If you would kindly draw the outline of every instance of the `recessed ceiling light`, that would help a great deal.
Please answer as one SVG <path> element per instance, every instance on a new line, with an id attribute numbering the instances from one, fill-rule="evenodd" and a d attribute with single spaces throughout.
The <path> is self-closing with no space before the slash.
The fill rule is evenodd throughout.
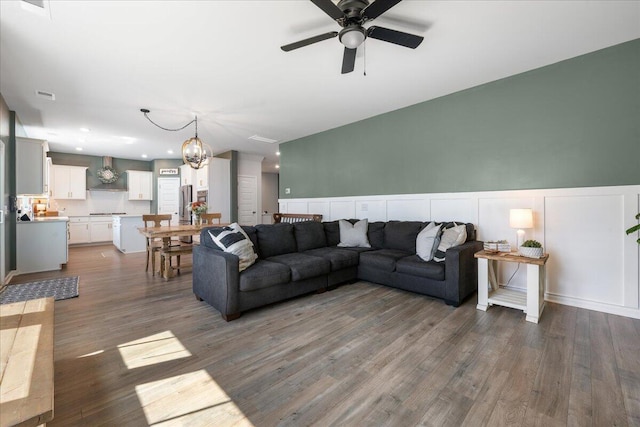
<path id="1" fill-rule="evenodd" d="M 276 169 L 279 169 L 280 167 L 279 163 L 278 165 L 277 163 L 275 166 Z"/>
<path id="2" fill-rule="evenodd" d="M 91 131 L 90 129 L 85 127 L 81 127 L 79 130 L 82 132 L 83 132 L 87 133 Z"/>
<path id="3" fill-rule="evenodd" d="M 78 151 L 83 151 L 83 148 L 81 147 L 76 147 L 75 149 Z"/>
<path id="4" fill-rule="evenodd" d="M 280 154 L 280 151 L 277 151 L 276 154 L 278 156 L 280 156 L 281 152 Z"/>
<path id="5" fill-rule="evenodd" d="M 173 150 L 168 150 L 167 153 L 169 154 L 173 154 L 174 153 Z"/>
<path id="6" fill-rule="evenodd" d="M 142 154 L 141 156 L 142 158 L 146 158 L 149 157 L 145 154 Z"/>

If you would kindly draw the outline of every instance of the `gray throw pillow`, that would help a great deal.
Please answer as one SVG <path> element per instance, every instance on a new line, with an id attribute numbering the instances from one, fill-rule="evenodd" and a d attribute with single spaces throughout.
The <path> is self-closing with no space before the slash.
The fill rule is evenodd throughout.
<path id="1" fill-rule="evenodd" d="M 368 223 L 368 219 L 364 219 L 353 224 L 345 220 L 339 220 L 340 236 L 340 243 L 336 246 L 343 247 L 360 247 L 371 248 L 367 237 Z"/>

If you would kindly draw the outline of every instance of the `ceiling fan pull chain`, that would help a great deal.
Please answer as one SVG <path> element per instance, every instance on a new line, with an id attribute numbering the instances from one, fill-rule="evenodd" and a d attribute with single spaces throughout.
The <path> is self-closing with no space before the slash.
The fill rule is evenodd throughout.
<path id="1" fill-rule="evenodd" d="M 366 43 L 367 45 L 366 38 L 363 44 L 363 76 L 367 77 L 366 76 Z"/>

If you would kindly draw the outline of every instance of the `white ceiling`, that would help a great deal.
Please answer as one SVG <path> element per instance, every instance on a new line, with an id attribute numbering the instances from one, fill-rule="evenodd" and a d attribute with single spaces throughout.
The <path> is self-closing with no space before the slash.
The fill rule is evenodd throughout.
<path id="1" fill-rule="evenodd" d="M 279 46 L 341 28 L 309 0 L 271 1 L 49 1 L 46 13 L 32 13 L 18 0 L 0 1 L 0 91 L 11 109 L 16 111 L 30 137 L 48 140 L 52 151 L 78 153 L 75 147 L 82 147 L 82 154 L 138 159 L 145 153 L 148 159 L 179 158 L 181 142 L 193 135 L 193 125 L 178 133 L 162 131 L 147 121 L 139 110 L 144 107 L 151 110 L 150 118 L 166 127 L 180 127 L 198 115 L 199 135 L 217 153 L 232 149 L 266 156 L 262 170 L 275 172 L 277 144 L 251 141 L 249 136 L 258 135 L 284 142 L 570 58 L 640 37 L 640 1 L 403 1 L 369 25 L 383 26 L 425 36 L 424 42 L 414 50 L 371 39 L 366 42 L 366 77 L 363 73 L 364 49 L 359 48 L 355 72 L 340 75 L 343 48 L 335 38 L 286 53 Z M 36 97 L 35 90 L 55 93 L 55 102 Z"/>

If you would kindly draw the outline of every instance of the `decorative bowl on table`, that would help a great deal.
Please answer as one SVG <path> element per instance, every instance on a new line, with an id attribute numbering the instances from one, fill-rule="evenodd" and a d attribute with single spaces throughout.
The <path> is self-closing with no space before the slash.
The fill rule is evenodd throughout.
<path id="1" fill-rule="evenodd" d="M 520 254 L 526 257 L 533 258 L 541 258 L 543 255 L 543 248 L 541 247 L 528 247 L 520 246 L 519 250 Z"/>

